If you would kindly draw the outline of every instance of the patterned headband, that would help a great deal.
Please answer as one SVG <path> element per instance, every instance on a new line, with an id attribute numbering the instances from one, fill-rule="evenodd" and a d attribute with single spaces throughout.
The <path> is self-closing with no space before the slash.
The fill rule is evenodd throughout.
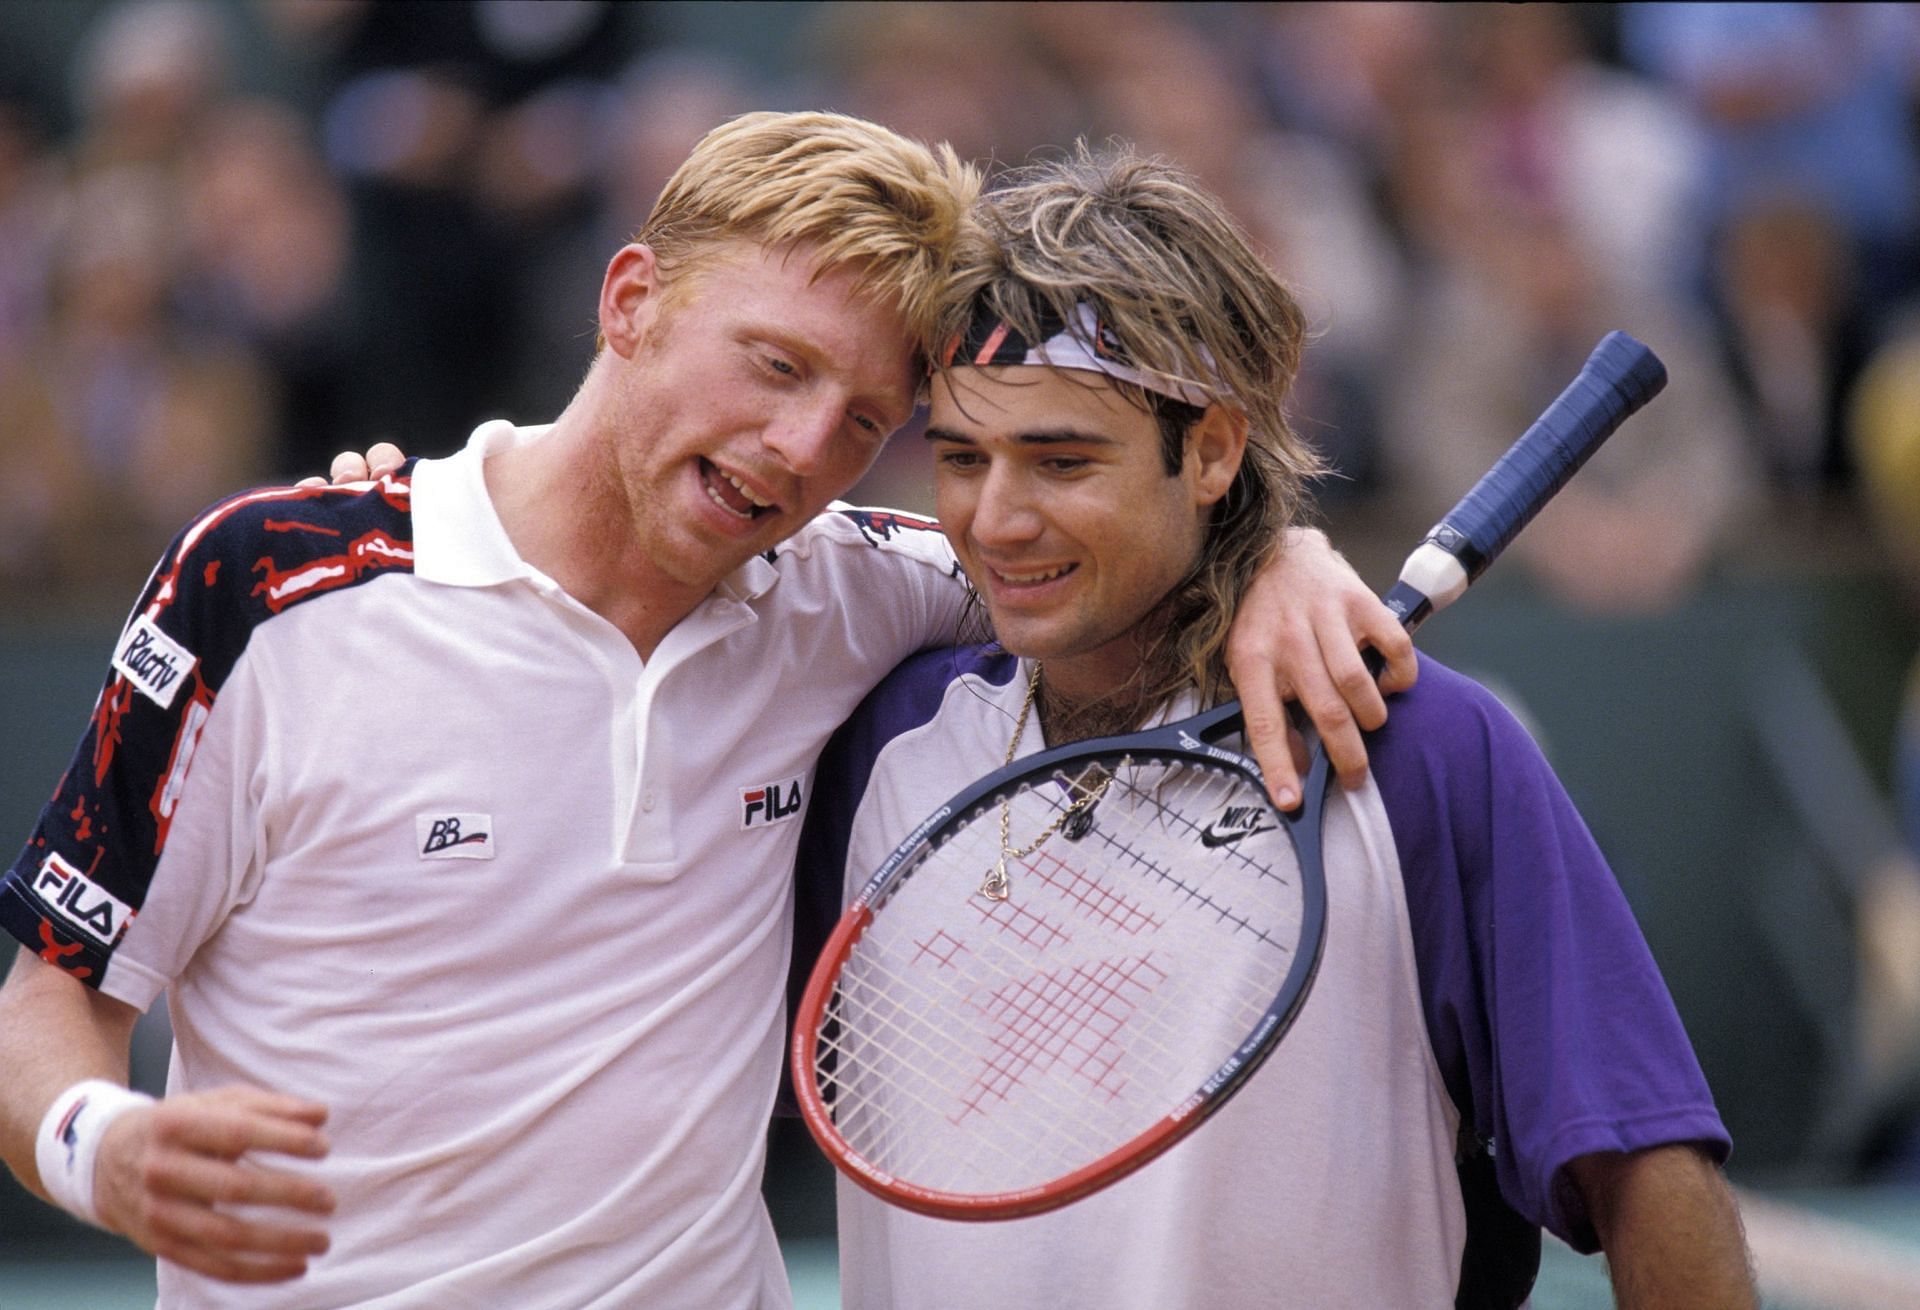
<path id="1" fill-rule="evenodd" d="M 982 302 L 966 332 L 948 345 L 942 366 L 1044 366 L 1100 373 L 1205 409 L 1215 398 L 1200 384 L 1146 373 L 1128 361 L 1116 335 L 1100 320 L 1092 304 L 1083 301 L 1075 306 L 1070 324 L 1050 317 L 1042 319 L 1043 340 L 1031 344 Z M 1202 349 L 1201 358 L 1211 364 L 1211 357 Z"/>

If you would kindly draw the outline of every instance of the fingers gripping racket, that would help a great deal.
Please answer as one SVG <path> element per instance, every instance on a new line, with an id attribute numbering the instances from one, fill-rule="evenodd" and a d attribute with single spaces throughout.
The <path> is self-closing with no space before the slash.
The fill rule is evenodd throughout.
<path id="1" fill-rule="evenodd" d="M 1270 803 L 1253 760 L 1213 744 L 1243 727 L 1235 701 L 1170 726 L 1046 750 L 981 779 L 923 820 L 852 901 L 815 967 L 796 1018 L 792 1060 L 801 1109 L 812 1134 L 836 1165 L 867 1190 L 908 1209 L 951 1219 L 1002 1219 L 1054 1209 L 1111 1183 L 1165 1151 L 1221 1107 L 1273 1050 L 1307 997 L 1319 959 L 1326 918 L 1320 830 L 1331 770 L 1316 747 L 1298 811 L 1283 814 Z M 1617 332 L 1605 337 L 1571 385 L 1415 550 L 1386 601 L 1410 631 L 1458 597 L 1619 425 L 1665 385 L 1665 369 L 1646 347 Z M 1004 899 L 987 884 L 1004 867 Z"/>

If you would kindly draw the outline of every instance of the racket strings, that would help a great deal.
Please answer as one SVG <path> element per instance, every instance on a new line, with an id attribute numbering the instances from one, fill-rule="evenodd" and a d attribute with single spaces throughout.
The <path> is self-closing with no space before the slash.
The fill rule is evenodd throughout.
<path id="1" fill-rule="evenodd" d="M 910 1046 L 917 1056 L 918 1071 L 949 1088 L 962 1083 L 1001 1100 L 1022 1069 L 1076 1060 L 1071 1070 L 1111 1097 L 1124 1090 L 1109 1077 L 1122 1052 L 1109 1046 L 1123 1027 L 1130 1041 L 1124 1053 L 1131 1062 L 1152 1054 L 1170 1055 L 1191 1041 L 1192 1012 L 1186 1012 L 1177 1026 L 1162 1009 L 1138 1007 L 1133 997 L 1120 997 L 1112 979 L 1087 970 L 1063 977 L 1017 978 L 1010 969 L 1002 972 L 1008 983 L 983 1006 L 968 1000 L 1008 1030 L 993 1046 L 992 1061 L 967 1063 L 944 1054 L 949 1039 L 918 1014 L 954 1002 L 868 960 L 860 992 L 848 988 L 831 1014 L 867 1041 L 880 1029 L 895 1043 L 893 1053 Z M 1221 1031 L 1247 1032 L 1260 1018 L 1266 997 L 1251 988 L 1228 998 L 1229 1006 L 1215 1006 L 1214 1022 Z M 851 1075 L 822 1073 L 832 1078 L 840 1104 L 853 1104 Z M 836 1041 L 827 1047 L 836 1057 L 848 1047 Z M 1151 957 L 1142 957 L 1141 964 L 1155 970 Z M 1077 1099 L 1072 1104 L 1075 1114 L 1085 1108 Z M 959 1114 L 949 1099 L 948 1115 Z"/>
<path id="2" fill-rule="evenodd" d="M 828 1043 L 835 1054 L 863 1055 L 857 1081 L 835 1079 L 831 1107 L 844 1136 L 863 1142 L 862 1156 L 905 1176 L 920 1177 L 937 1142 L 908 1130 L 920 1115 L 942 1115 L 948 1119 L 989 1113 L 1009 1089 L 997 1086 L 979 1070 L 941 1054 L 937 1047 L 899 1023 L 869 1012 L 863 1036 L 881 1027 L 916 1047 L 926 1060 L 906 1077 L 887 1072 L 888 1065 L 854 1043 Z M 1024 1090 L 1040 1103 L 1027 1114 L 1000 1122 L 993 1131 L 972 1137 L 972 1149 L 992 1151 L 1002 1159 L 1001 1168 L 1026 1169 L 1055 1160 L 1090 1160 L 1111 1146 L 1085 1119 L 1082 1101 L 1051 1093 L 1043 1080 Z M 972 1098 L 955 1098 L 952 1087 L 971 1084 Z M 927 1148 L 916 1156 L 909 1151 L 917 1139 Z M 1098 1050 L 1081 1052 L 1098 1059 Z"/>
<path id="3" fill-rule="evenodd" d="M 1138 769 L 1127 773 L 1110 773 L 1102 785 L 1102 795 L 1117 779 L 1122 793 L 1114 799 L 1130 805 L 1129 814 L 1138 817 L 1118 834 L 1103 836 L 1110 858 L 1143 866 L 1136 871 L 1189 898 L 1192 904 L 1214 911 L 1219 918 L 1282 949 L 1291 949 L 1292 938 L 1277 941 L 1257 919 L 1220 900 L 1206 882 L 1182 877 L 1172 862 L 1154 863 L 1147 857 L 1145 844 L 1134 839 L 1136 830 L 1149 822 L 1163 827 L 1171 838 L 1191 837 L 1216 854 L 1216 859 L 1238 864 L 1257 877 L 1282 877 L 1282 871 L 1237 849 L 1238 838 L 1222 841 L 1223 833 L 1215 836 L 1218 845 L 1206 840 L 1214 825 L 1192 817 L 1243 809 L 1252 822 L 1264 817 L 1270 827 L 1243 829 L 1242 836 L 1279 827 L 1278 818 L 1259 791 L 1248 797 L 1249 781 L 1238 773 L 1202 773 L 1206 788 L 1168 795 L 1172 775 L 1189 770 Z M 1080 802 L 1062 807 L 1049 796 L 1047 800 L 1068 815 L 1080 807 Z M 1053 776 L 1065 787 L 1077 785 L 1058 773 Z M 1249 802 L 1237 807 L 1230 802 L 1241 796 Z"/>
<path id="4" fill-rule="evenodd" d="M 921 1129 L 900 1129 L 903 1111 L 916 1124 L 937 1113 L 958 1127 L 970 1116 L 990 1121 L 990 1131 L 969 1136 L 968 1153 L 995 1147 L 1014 1153 L 994 1169 L 1003 1174 L 1006 1166 L 1060 1170 L 1051 1160 L 1092 1160 L 1158 1115 L 1128 1123 L 1089 1113 L 1089 1106 L 1117 1100 L 1132 1089 L 1127 1075 L 1116 1072 L 1136 1066 L 1147 1048 L 1173 1045 L 1143 1016 L 1121 1016 L 1105 1025 L 1086 1019 L 1086 983 L 1053 995 L 1021 998 L 1006 1037 L 960 1060 L 939 1054 L 939 1043 L 928 1039 L 925 1025 L 899 1019 L 894 1002 L 877 1009 L 855 996 L 840 1008 L 848 1029 L 863 1028 L 861 1041 L 837 1044 L 838 1053 L 858 1057 L 853 1065 L 843 1064 L 834 1098 L 835 1114 L 849 1138 L 861 1142 L 861 1154 L 908 1176 L 924 1171 L 924 1161 L 944 1148 Z M 1259 1017 L 1258 1005 L 1248 1003 L 1227 1030 L 1248 1032 Z M 1057 1082 L 1045 1076 L 1057 1065 L 1072 1071 L 1080 1083 L 1054 1095 Z M 884 1059 L 864 1043 L 877 1030 L 895 1044 Z M 892 1139 L 925 1144 L 919 1157 L 907 1158 Z M 1012 1116 L 996 1113 L 1018 1095 L 1022 1112 Z M 1110 1045 L 1118 1034 L 1129 1041 L 1124 1051 Z M 914 1049 L 902 1053 L 901 1040 Z"/>
<path id="5" fill-rule="evenodd" d="M 846 1018 L 854 1031 L 870 1032 L 875 1025 L 887 1028 L 902 1042 L 918 1045 L 930 1062 L 944 1059 L 939 1046 L 892 1016 L 899 1014 L 923 1016 L 916 1027 L 935 1031 L 927 1017 L 952 998 L 952 994 L 924 985 L 924 971 L 892 972 L 876 953 L 863 958 L 857 976 L 846 976 L 834 1003 L 833 1018 Z M 1088 1018 L 1060 1000 L 1077 1003 L 1098 1012 L 1100 1002 L 1117 995 L 1120 983 L 1131 981 L 1123 972 L 1089 971 L 1081 967 L 1051 975 L 1020 975 L 1015 969 L 1002 966 L 998 972 L 1009 984 L 986 996 L 988 1012 L 1008 1010 L 1011 995 L 1044 1007 L 1054 1026 L 1038 1021 L 1040 1041 L 1055 1037 L 1068 1041 L 1079 1035 L 1079 1029 L 1067 1027 L 1077 1018 Z M 1153 971 L 1149 958 L 1143 956 L 1139 963 Z M 1244 1010 L 1231 1016 L 1235 1020 L 1249 1017 Z M 977 993 L 969 997 L 969 1004 L 980 1002 Z M 1032 1015 L 1035 1006 L 1030 1003 L 1024 1012 Z M 1172 1046 L 1172 1041 L 1162 1040 L 1162 1047 Z M 1058 1056 L 1058 1050 L 1041 1052 Z"/>
<path id="6" fill-rule="evenodd" d="M 852 1042 L 822 1037 L 819 1066 L 846 1059 L 858 1070 L 850 1076 L 820 1072 L 820 1084 L 833 1090 L 825 1097 L 843 1137 L 858 1144 L 861 1156 L 910 1178 L 925 1174 L 926 1153 L 911 1154 L 914 1137 L 908 1127 L 925 1115 L 951 1116 L 955 1110 L 950 1090 L 975 1074 L 972 1068 L 894 1018 L 899 1006 L 863 1009 L 844 995 L 837 999 L 831 1017 L 849 1019 L 839 1030 L 857 1029 L 862 1035 Z M 1080 1155 L 1090 1158 L 1100 1150 L 1100 1139 L 1077 1131 L 1078 1104 L 1037 1089 L 1035 1095 L 1047 1101 L 1045 1121 L 1052 1126 L 1045 1135 L 1033 1130 L 1034 1119 L 1011 1122 L 1003 1131 L 979 1136 L 973 1146 L 998 1154 L 1008 1166 L 1030 1165 L 1033 1161 Z M 880 1058 L 865 1046 L 879 1032 L 898 1040 L 887 1049 L 890 1056 L 911 1050 L 918 1059 L 897 1061 Z M 1062 1127 L 1076 1135 L 1077 1141 L 1062 1144 L 1056 1133 Z"/>
<path id="7" fill-rule="evenodd" d="M 932 850 L 897 888 L 843 964 L 816 1047 L 815 1079 L 849 1150 L 878 1169 L 929 1187 L 957 1191 L 1009 1190 L 1046 1181 L 1102 1156 L 1155 1125 L 1195 1091 L 1260 1023 L 1287 974 L 1302 912 L 1290 841 L 1255 781 L 1226 769 L 1130 762 L 1113 766 L 1090 833 L 1057 838 L 1027 858 L 1008 902 L 979 898 L 980 875 L 999 855 L 997 797 Z M 1077 793 L 1044 780 L 1004 799 L 1027 815 L 1072 808 Z"/>

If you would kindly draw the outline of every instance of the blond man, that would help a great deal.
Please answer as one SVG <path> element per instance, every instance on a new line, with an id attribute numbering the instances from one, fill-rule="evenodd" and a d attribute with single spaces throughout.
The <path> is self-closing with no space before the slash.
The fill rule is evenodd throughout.
<path id="1" fill-rule="evenodd" d="M 952 638 L 965 598 L 940 534 L 828 509 L 913 409 L 977 177 L 953 157 L 842 116 L 761 114 L 734 120 L 703 141 L 604 276 L 597 313 L 603 346 L 570 406 L 546 429 L 486 423 L 461 453 L 348 487 L 266 490 L 229 499 L 189 527 L 161 561 L 114 652 L 113 668 L 75 762 L 0 890 L 0 922 L 25 945 L 0 997 L 0 1155 L 29 1187 L 159 1255 L 162 1306 L 783 1306 L 789 1291 L 757 1185 L 779 1061 L 791 858 L 819 746 L 866 689 L 913 650 Z M 131 1024 L 165 987 L 178 1043 L 166 1098 L 155 1102 L 124 1087 Z"/>

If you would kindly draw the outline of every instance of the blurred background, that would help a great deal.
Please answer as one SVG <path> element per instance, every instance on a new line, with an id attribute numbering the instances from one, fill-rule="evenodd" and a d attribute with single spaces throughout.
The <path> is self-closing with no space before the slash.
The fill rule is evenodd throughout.
<path id="1" fill-rule="evenodd" d="M 599 277 L 693 141 L 725 117 L 750 109 L 831 108 L 865 115 L 999 169 L 1075 139 L 1122 139 L 1182 163 L 1222 196 L 1304 300 L 1315 332 L 1292 408 L 1337 471 L 1318 488 L 1321 522 L 1372 583 L 1385 585 L 1414 539 L 1558 391 L 1606 329 L 1626 328 L 1665 358 L 1673 381 L 1532 528 L 1471 608 L 1423 633 L 1423 647 L 1496 687 L 1534 728 L 1609 853 L 1666 975 L 1736 1141 L 1736 1183 L 1859 1228 L 1811 1240 L 1827 1250 L 1859 1233 L 1920 1244 L 1920 683 L 1920 9 L 1893 5 L 618 4 L 587 0 L 13 0 L 0 8 L 0 726 L 0 838 L 22 840 L 78 736 L 124 610 L 171 533 L 205 503 L 245 486 L 324 471 L 333 452 L 393 439 L 412 455 L 448 454 L 486 417 L 542 423 L 562 409 L 591 359 Z M 150 1299 L 151 1273 L 8 1183 L 0 1186 L 0 1307 Z M 830 1185 L 795 1124 L 774 1128 L 769 1192 L 808 1305 L 832 1303 Z M 895 441 L 855 498 L 925 510 L 928 470 L 911 433 Z M 1552 1251 L 1539 1305 L 1586 1304 L 1598 1273 Z M 1821 1304 L 1820 1277 L 1804 1287 L 1762 1255 L 1778 1304 Z M 135 1076 L 157 1088 L 169 1038 L 145 1023 Z"/>

